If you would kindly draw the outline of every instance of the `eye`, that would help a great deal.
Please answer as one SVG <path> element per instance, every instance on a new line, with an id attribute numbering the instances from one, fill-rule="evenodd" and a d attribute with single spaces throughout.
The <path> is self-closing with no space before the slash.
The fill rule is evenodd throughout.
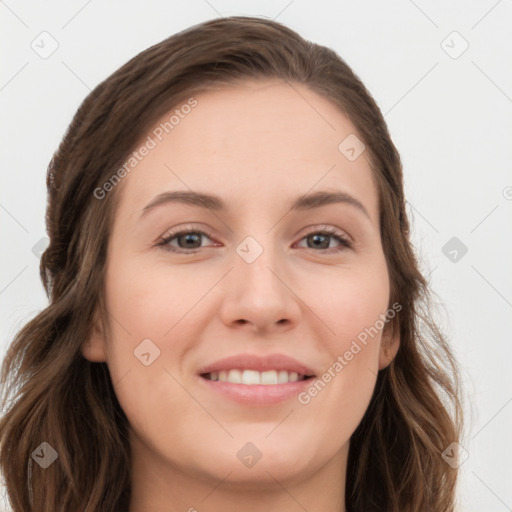
<path id="1" fill-rule="evenodd" d="M 347 236 L 334 228 L 326 226 L 327 227 L 320 228 L 320 230 L 312 231 L 300 240 L 305 240 L 308 245 L 307 248 L 314 248 L 331 253 L 334 252 L 338 252 L 352 248 L 352 243 Z M 334 239 L 338 241 L 340 245 L 337 247 L 330 247 L 330 240 Z M 313 244 L 310 247 L 309 243 Z"/>
<path id="2" fill-rule="evenodd" d="M 193 254 L 199 251 L 194 249 L 201 249 L 201 240 L 203 236 L 211 240 L 208 234 L 200 230 L 182 230 L 177 232 L 172 232 L 165 236 L 158 245 L 159 246 L 168 251 L 173 252 Z M 175 239 L 179 247 L 177 247 L 170 242 Z"/>
<path id="3" fill-rule="evenodd" d="M 170 252 L 189 254 L 196 254 L 202 247 L 202 238 L 205 237 L 212 240 L 208 233 L 201 230 L 185 229 L 178 231 L 172 232 L 165 236 L 161 240 L 157 245 L 163 249 Z M 308 246 L 305 248 L 315 249 L 319 249 L 319 252 L 326 252 L 330 253 L 337 252 L 352 248 L 352 243 L 348 237 L 341 232 L 332 227 L 326 226 L 310 232 L 300 240 L 306 240 Z M 339 247 L 330 247 L 330 242 L 333 238 L 339 243 Z M 171 243 L 176 240 L 176 244 Z"/>

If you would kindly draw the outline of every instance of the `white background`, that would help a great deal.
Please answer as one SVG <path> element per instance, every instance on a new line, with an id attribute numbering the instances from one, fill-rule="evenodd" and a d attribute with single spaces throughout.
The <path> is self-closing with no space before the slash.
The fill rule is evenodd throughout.
<path id="1" fill-rule="evenodd" d="M 461 467 L 460 510 L 471 512 L 512 511 L 511 463 L 512 457 L 512 356 L 512 199 L 512 1 L 428 2 L 423 0 L 363 1 L 358 2 L 289 0 L 275 1 L 192 0 L 188 2 L 149 1 L 27 2 L 0 0 L 1 75 L 0 80 L 1 138 L 0 233 L 0 346 L 0 358 L 16 331 L 48 303 L 39 279 L 39 260 L 32 249 L 45 234 L 46 168 L 76 109 L 89 91 L 137 53 L 184 28 L 218 16 L 241 15 L 263 15 L 280 21 L 310 40 L 334 48 L 358 74 L 379 104 L 404 163 L 407 196 L 414 229 L 414 241 L 425 272 L 442 305 L 440 320 L 463 367 L 468 425 L 464 447 L 470 455 Z M 45 60 L 30 47 L 45 30 L 58 42 L 58 49 Z M 469 249 L 453 263 L 441 249 L 454 236 Z M 470 45 L 463 54 L 463 39 Z"/>

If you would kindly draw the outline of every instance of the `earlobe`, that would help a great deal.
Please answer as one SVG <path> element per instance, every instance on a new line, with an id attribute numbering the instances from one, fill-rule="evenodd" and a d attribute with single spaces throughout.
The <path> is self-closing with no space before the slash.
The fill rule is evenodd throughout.
<path id="1" fill-rule="evenodd" d="M 92 362 L 106 362 L 106 343 L 103 329 L 101 324 L 101 320 L 95 314 L 95 320 L 88 339 L 84 341 L 81 347 L 81 352 L 84 358 Z"/>
<path id="2" fill-rule="evenodd" d="M 400 339 L 398 331 L 398 329 L 393 329 L 392 325 L 387 325 L 388 329 L 383 332 L 380 348 L 379 361 L 379 370 L 386 368 L 394 359 L 398 351 L 400 344 Z"/>

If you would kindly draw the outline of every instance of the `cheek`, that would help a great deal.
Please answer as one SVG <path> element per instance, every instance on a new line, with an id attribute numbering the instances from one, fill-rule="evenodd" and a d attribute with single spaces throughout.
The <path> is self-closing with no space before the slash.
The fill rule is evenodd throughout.
<path id="1" fill-rule="evenodd" d="M 322 319 L 331 332 L 330 343 L 332 347 L 342 351 L 349 350 L 352 341 L 357 339 L 362 342 L 377 339 L 377 344 L 380 339 L 380 332 L 383 327 L 381 317 L 387 310 L 389 299 L 389 284 L 386 263 L 380 262 L 372 267 L 353 269 L 345 269 L 327 279 L 323 279 L 324 287 L 318 287 L 315 293 L 316 298 L 312 298 L 316 304 L 315 308 L 320 312 Z"/>
<path id="2" fill-rule="evenodd" d="M 134 342 L 136 337 L 160 339 L 174 326 L 197 301 L 198 292 L 204 290 L 205 286 L 194 282 L 194 275 L 181 269 L 170 270 L 154 264 L 147 265 L 137 264 L 137 260 L 130 262 L 122 262 L 110 271 L 107 276 L 107 292 L 109 311 L 118 322 L 116 328 L 125 328 L 120 333 L 122 337 L 128 331 Z"/>
<path id="3" fill-rule="evenodd" d="M 118 263 L 108 269 L 106 281 L 107 306 L 111 322 L 111 337 L 108 343 L 108 364 L 119 402 L 134 428 L 139 431 L 154 429 L 155 422 L 162 420 L 162 429 L 169 420 L 168 414 L 161 412 L 161 405 L 166 404 L 168 411 L 183 410 L 185 417 L 190 404 L 190 397 L 173 377 L 176 367 L 176 363 L 190 347 L 190 341 L 196 333 L 197 325 L 195 321 L 193 307 L 207 288 L 192 272 L 184 272 L 181 268 L 170 273 L 169 268 L 142 265 L 135 259 L 125 262 L 118 257 Z M 174 376 L 181 381 L 181 376 Z"/>
<path id="4" fill-rule="evenodd" d="M 353 418 L 347 424 L 357 423 L 363 415 L 371 397 L 378 372 L 380 345 L 389 298 L 389 286 L 387 270 L 384 264 L 379 264 L 374 272 L 358 270 L 343 273 L 338 279 L 331 279 L 324 289 L 327 293 L 319 294 L 313 302 L 322 314 L 321 320 L 328 327 L 324 341 L 329 357 L 315 386 L 311 386 L 304 398 L 303 403 L 321 394 L 323 405 L 340 414 L 345 418 L 349 415 Z"/>

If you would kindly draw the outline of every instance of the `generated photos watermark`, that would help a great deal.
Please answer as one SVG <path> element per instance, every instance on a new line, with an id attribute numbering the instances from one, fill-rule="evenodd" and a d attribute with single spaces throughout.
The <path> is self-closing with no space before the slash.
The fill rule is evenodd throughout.
<path id="1" fill-rule="evenodd" d="M 339 355 L 331 365 L 321 376 L 316 378 L 308 388 L 297 396 L 299 403 L 306 405 L 325 388 L 327 384 L 333 380 L 362 350 L 368 343 L 372 339 L 382 331 L 386 323 L 394 318 L 398 312 L 402 311 L 402 305 L 396 302 L 384 314 L 380 314 L 378 320 L 371 326 L 360 332 L 352 342 L 348 350 L 345 351 L 343 355 Z"/>
<path id="2" fill-rule="evenodd" d="M 96 199 L 101 200 L 120 183 L 122 179 L 128 175 L 164 138 L 168 134 L 191 112 L 193 108 L 197 106 L 198 102 L 195 98 L 191 97 L 186 103 L 175 109 L 167 121 L 161 122 L 147 137 L 145 141 L 137 150 L 133 151 L 122 166 L 107 180 L 99 187 L 95 189 L 93 194 Z"/>

